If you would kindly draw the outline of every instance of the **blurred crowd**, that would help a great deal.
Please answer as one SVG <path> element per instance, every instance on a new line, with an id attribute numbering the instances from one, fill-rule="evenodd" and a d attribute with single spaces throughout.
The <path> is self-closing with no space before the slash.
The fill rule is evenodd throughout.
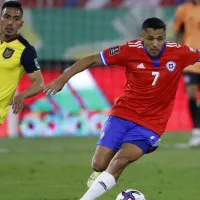
<path id="1" fill-rule="evenodd" d="M 136 5 L 140 4 L 144 4 L 149 5 L 149 4 L 157 6 L 176 6 L 189 0 L 20 0 L 24 7 L 32 7 L 30 8 L 39 7 L 75 7 L 94 8 L 104 8 L 123 7 L 133 7 Z M 1 3 L 5 1 L 6 0 L 0 0 Z"/>

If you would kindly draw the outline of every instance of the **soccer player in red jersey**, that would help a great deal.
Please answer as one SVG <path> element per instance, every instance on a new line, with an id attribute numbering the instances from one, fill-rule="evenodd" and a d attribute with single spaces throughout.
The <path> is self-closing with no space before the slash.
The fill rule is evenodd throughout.
<path id="1" fill-rule="evenodd" d="M 164 22 L 157 18 L 149 18 L 142 24 L 141 40 L 134 40 L 126 43 L 125 45 L 112 47 L 101 52 L 97 55 L 92 55 L 81 60 L 76 63 L 55 80 L 45 86 L 44 91 L 47 94 L 55 94 L 62 89 L 65 83 L 74 75 L 84 70 L 93 66 L 103 66 L 120 65 L 126 67 L 126 73 L 127 83 L 124 90 L 124 94 L 119 98 L 113 107 L 100 135 L 92 162 L 92 166 L 95 172 L 102 172 L 96 179 L 81 200 L 94 200 L 99 197 L 112 188 L 125 168 L 131 163 L 139 159 L 145 154 L 154 151 L 158 146 L 160 139 L 165 130 L 167 123 L 172 111 L 175 98 L 176 92 L 183 69 L 189 65 L 199 61 L 200 55 L 199 51 L 184 45 L 179 45 L 172 42 L 166 42 L 166 26 Z"/>

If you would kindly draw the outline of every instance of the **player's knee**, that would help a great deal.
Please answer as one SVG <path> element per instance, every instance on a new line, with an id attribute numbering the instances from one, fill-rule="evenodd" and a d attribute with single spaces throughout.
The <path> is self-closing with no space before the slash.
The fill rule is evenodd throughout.
<path id="1" fill-rule="evenodd" d="M 98 172 L 102 172 L 106 170 L 107 166 L 103 159 L 93 158 L 92 161 L 92 167 L 94 171 Z"/>

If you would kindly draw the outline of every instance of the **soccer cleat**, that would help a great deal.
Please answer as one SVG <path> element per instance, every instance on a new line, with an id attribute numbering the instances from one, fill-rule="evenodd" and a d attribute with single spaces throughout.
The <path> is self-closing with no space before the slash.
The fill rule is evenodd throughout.
<path id="1" fill-rule="evenodd" d="M 94 171 L 90 176 L 87 182 L 88 189 L 89 188 L 90 188 L 93 183 L 96 179 L 101 173 L 102 172 L 96 172 Z"/>
<path id="2" fill-rule="evenodd" d="M 192 136 L 188 144 L 189 144 L 189 147 L 200 147 L 200 129 L 194 129 L 192 132 Z"/>

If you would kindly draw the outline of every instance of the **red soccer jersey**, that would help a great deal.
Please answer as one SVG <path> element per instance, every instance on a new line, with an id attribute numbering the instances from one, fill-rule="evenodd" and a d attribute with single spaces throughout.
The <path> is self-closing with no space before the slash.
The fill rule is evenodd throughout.
<path id="1" fill-rule="evenodd" d="M 167 123 L 172 111 L 175 98 L 176 92 L 182 72 L 185 67 L 198 61 L 200 57 L 198 49 L 197 51 L 184 45 L 183 46 L 170 42 L 166 42 L 158 57 L 151 57 L 147 52 L 141 41 L 135 40 L 125 44 L 125 45 L 113 47 L 99 53 L 103 65 L 107 66 L 110 65 L 118 65 L 126 67 L 126 73 L 127 83 L 124 90 L 124 94 L 117 100 L 114 106 L 111 110 L 110 115 L 116 116 L 139 124 L 153 131 L 161 136 L 164 133 Z"/>

